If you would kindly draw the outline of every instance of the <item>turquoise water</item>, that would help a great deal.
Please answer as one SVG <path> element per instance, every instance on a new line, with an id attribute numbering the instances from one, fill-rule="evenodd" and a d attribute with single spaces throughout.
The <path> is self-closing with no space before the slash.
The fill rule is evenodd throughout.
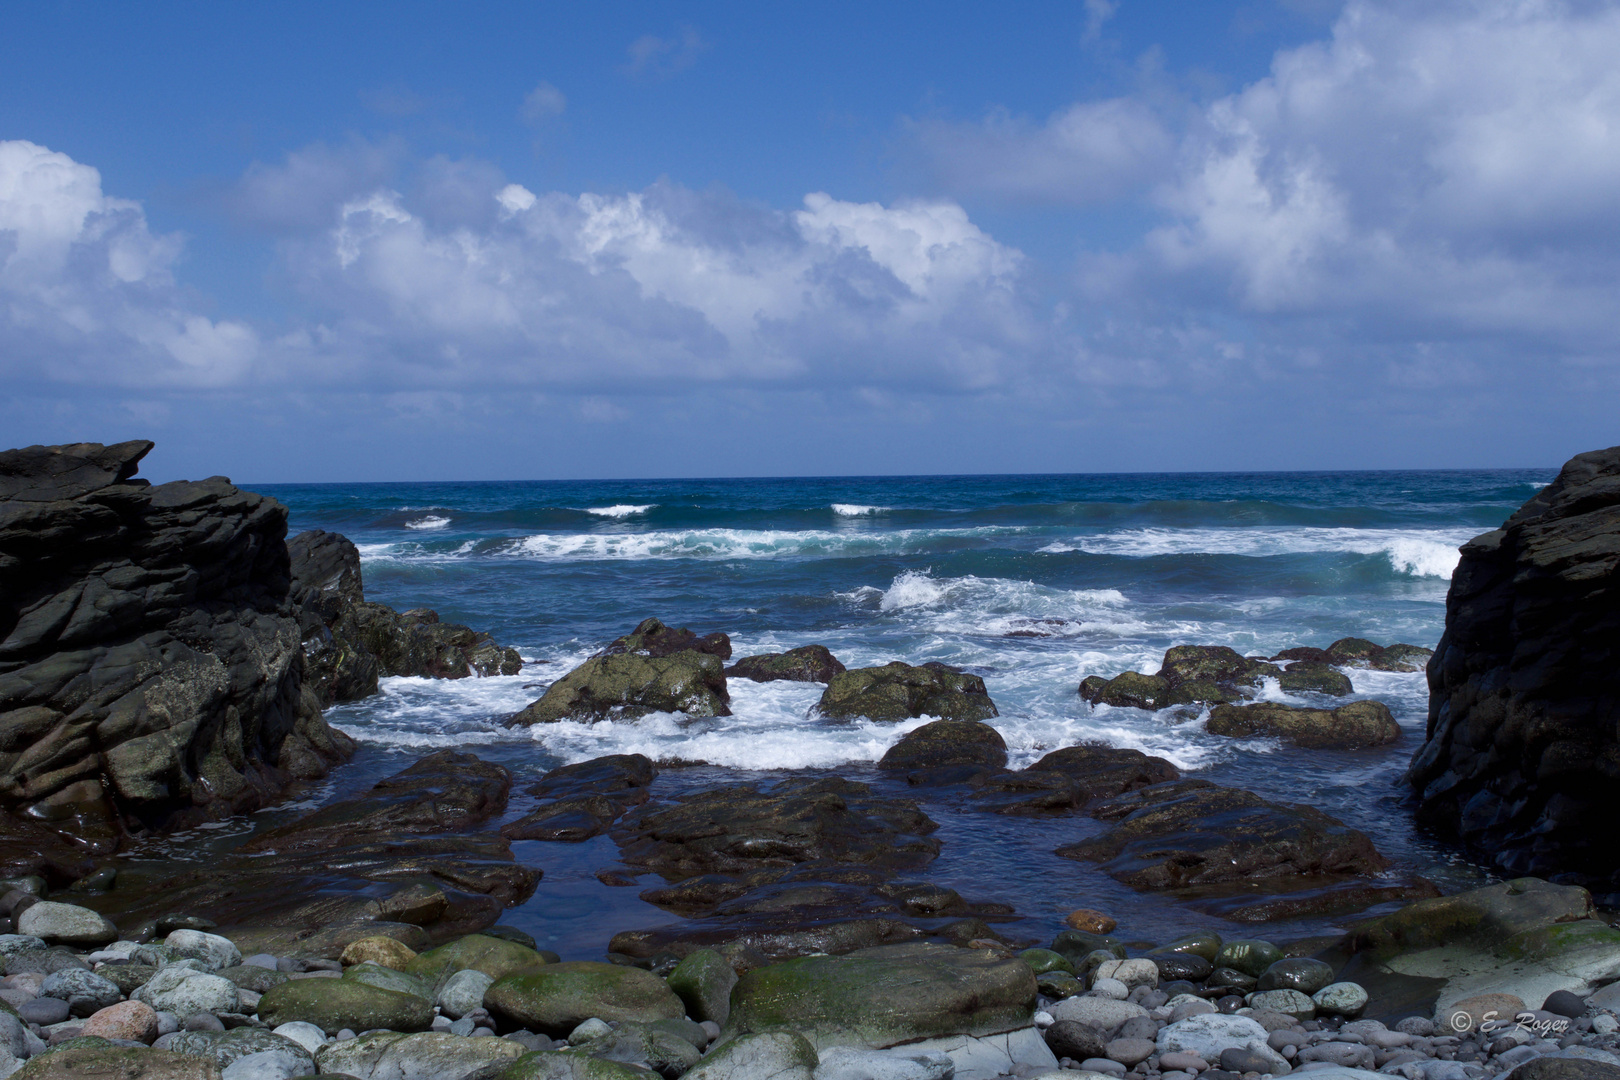
<path id="1" fill-rule="evenodd" d="M 1477 873 L 1459 855 L 1411 827 L 1397 779 L 1421 737 L 1427 695 L 1422 676 L 1352 671 L 1356 693 L 1388 702 L 1407 734 L 1390 750 L 1331 755 L 1209 735 L 1198 720 L 1083 704 L 1075 690 L 1083 676 L 1153 669 L 1170 645 L 1224 643 L 1250 655 L 1356 636 L 1433 646 L 1443 628 L 1445 594 L 1461 542 L 1500 523 L 1556 471 L 949 477 L 259 486 L 291 507 L 293 527 L 339 530 L 361 546 L 367 596 L 402 609 L 425 605 L 518 647 L 528 664 L 519 677 L 448 681 L 386 679 L 383 694 L 328 714 L 367 748 L 333 783 L 344 789 L 401 766 L 407 755 L 445 746 L 467 747 L 533 776 L 557 764 L 620 751 L 709 764 L 665 775 L 673 787 L 732 781 L 761 772 L 814 769 L 861 777 L 909 725 L 828 723 L 808 716 L 820 687 L 731 681 L 734 716 L 698 721 L 659 715 L 633 723 L 559 724 L 509 732 L 500 721 L 539 696 L 544 685 L 650 614 L 674 625 L 730 633 L 737 656 L 821 642 L 848 665 L 943 660 L 984 676 L 1016 768 L 1061 745 L 1097 739 L 1162 755 L 1200 776 L 1323 808 L 1366 831 L 1404 868 L 1457 884 Z M 930 807 L 948 844 L 929 876 L 975 896 L 1015 903 L 1037 928 L 1082 902 L 1137 906 L 1142 933 L 1171 931 L 1192 916 L 1140 900 L 1090 869 L 1048 854 L 1090 824 L 1014 822 Z M 588 872 L 613 861 L 613 845 L 603 838 L 583 846 L 519 845 L 548 875 L 537 899 L 511 919 L 568 950 L 597 956 L 610 930 L 671 921 L 626 890 L 602 888 Z"/>

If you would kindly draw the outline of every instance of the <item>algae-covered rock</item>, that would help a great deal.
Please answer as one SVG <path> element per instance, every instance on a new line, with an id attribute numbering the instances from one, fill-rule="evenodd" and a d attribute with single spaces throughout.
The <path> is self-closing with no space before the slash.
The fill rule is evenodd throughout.
<path id="1" fill-rule="evenodd" d="M 1379 958 L 1441 946 L 1467 944 L 1488 947 L 1528 931 L 1589 918 L 1593 911 L 1592 897 L 1583 887 L 1558 885 L 1535 878 L 1522 878 L 1483 888 L 1411 903 L 1393 913 L 1355 925 L 1344 941 L 1348 950 Z"/>
<path id="2" fill-rule="evenodd" d="M 1313 692 L 1333 696 L 1347 696 L 1353 692 L 1353 686 L 1349 677 L 1330 664 L 1316 661 L 1299 661 L 1288 665 L 1278 677 L 1280 688 L 1287 693 Z"/>
<path id="3" fill-rule="evenodd" d="M 405 1080 L 462 1080 L 472 1076 L 484 1077 L 524 1056 L 528 1051 L 520 1044 L 500 1038 L 469 1038 L 442 1032 L 422 1032 L 389 1038 L 367 1037 L 323 1047 L 316 1056 L 322 1072 L 345 1072 L 356 1076 Z"/>
<path id="4" fill-rule="evenodd" d="M 688 650 L 667 656 L 650 656 L 635 652 L 593 656 L 553 684 L 539 700 L 513 716 L 508 726 L 528 726 L 565 720 L 595 720 L 611 716 L 632 719 L 656 712 L 679 713 L 700 717 L 731 716 L 722 661 L 713 654 Z"/>
<path id="5" fill-rule="evenodd" d="M 1180 779 L 1181 774 L 1172 763 L 1165 759 L 1147 755 L 1138 750 L 1112 747 L 1100 744 L 1079 744 L 1050 752 L 1029 768 L 1028 772 L 1059 772 L 1079 782 L 1092 796 L 1108 798 L 1144 787 Z"/>
<path id="6" fill-rule="evenodd" d="M 894 771 L 905 771 L 959 765 L 979 765 L 994 769 L 1005 768 L 1008 756 L 1004 739 L 992 726 L 975 720 L 938 720 L 923 725 L 907 733 L 885 752 L 879 763 L 879 768 Z"/>
<path id="7" fill-rule="evenodd" d="M 1106 680 L 1093 676 L 1084 680 L 1079 689 L 1082 698 L 1090 703 L 1157 710 L 1171 706 L 1240 701 L 1254 697 L 1265 678 L 1280 678 L 1283 670 L 1270 663 L 1245 657 L 1226 646 L 1176 646 L 1166 651 L 1159 672 L 1155 675 L 1127 672 Z"/>
<path id="8" fill-rule="evenodd" d="M 1187 954 L 1199 957 L 1213 964 L 1224 943 L 1220 935 L 1208 930 L 1191 934 L 1149 951 L 1148 956 L 1157 956 L 1163 954 Z"/>
<path id="9" fill-rule="evenodd" d="M 406 972 L 369 962 L 348 967 L 342 974 L 343 980 L 362 983 L 369 986 L 430 1000 L 434 997 L 431 982 Z"/>
<path id="10" fill-rule="evenodd" d="M 791 1031 L 771 1031 L 742 1035 L 721 1045 L 685 1076 L 689 1080 L 811 1080 L 819 1063 L 817 1051 L 803 1036 Z"/>
<path id="11" fill-rule="evenodd" d="M 484 994 L 485 1007 L 519 1025 L 557 1037 L 567 1034 L 583 1021 L 593 1017 L 608 1021 L 635 1021 L 644 1023 L 684 1015 L 682 1002 L 659 977 L 638 968 L 583 961 L 569 961 L 508 975 L 496 980 Z"/>
<path id="12" fill-rule="evenodd" d="M 1331 966 L 1319 960 L 1300 957 L 1278 960 L 1267 967 L 1260 975 L 1257 984 L 1257 990 L 1262 991 L 1281 989 L 1292 989 L 1307 995 L 1312 995 L 1332 983 L 1334 978 L 1334 971 Z"/>
<path id="13" fill-rule="evenodd" d="M 537 951 L 516 943 L 480 934 L 473 934 L 422 953 L 409 962 L 404 969 L 407 973 L 430 982 L 436 981 L 444 974 L 468 969 L 480 971 L 494 979 L 546 963 L 547 959 Z"/>
<path id="14" fill-rule="evenodd" d="M 826 683 L 847 669 L 824 645 L 807 645 L 781 653 L 753 655 L 741 658 L 725 670 L 726 676 L 745 678 L 758 682 L 779 681 L 792 681 Z"/>
<path id="15" fill-rule="evenodd" d="M 1165 707 L 1172 703 L 1170 699 L 1171 688 L 1167 680 L 1157 675 L 1147 675 L 1130 670 L 1109 680 L 1099 676 L 1089 676 L 1081 682 L 1079 692 L 1082 699 L 1094 704 L 1102 704 L 1118 707 L 1130 707 L 1154 710 Z"/>
<path id="16" fill-rule="evenodd" d="M 404 970 L 418 954 L 402 943 L 393 938 L 377 935 L 360 939 L 347 945 L 340 957 L 341 962 L 346 966 L 371 963 L 398 970 Z"/>
<path id="17" fill-rule="evenodd" d="M 736 972 L 725 958 L 712 949 L 698 949 L 684 958 L 667 977 L 667 985 L 683 1002 L 688 1016 L 697 1021 L 711 1021 L 724 1026 L 729 1014 L 731 992 L 737 981 Z"/>
<path id="18" fill-rule="evenodd" d="M 302 1044 L 270 1031 L 251 1027 L 242 1027 L 222 1032 L 202 1031 L 184 1031 L 171 1036 L 167 1048 L 173 1052 L 192 1055 L 212 1060 L 223 1070 L 242 1058 L 268 1051 L 281 1053 L 299 1060 L 307 1069 L 312 1070 L 315 1064 L 314 1058 Z"/>
<path id="19" fill-rule="evenodd" d="M 957 948 L 929 942 L 865 949 L 843 956 L 811 956 L 754 969 L 742 976 L 732 994 L 732 1010 L 722 1038 L 777 1029 L 798 1031 L 817 1047 L 848 1045 L 877 1049 L 915 1040 L 953 1035 L 989 1035 L 1029 1026 L 1036 1002 L 1036 978 L 1027 964 L 1016 958 L 1001 959 L 986 950 Z"/>
<path id="20" fill-rule="evenodd" d="M 87 1076 L 105 1080 L 220 1080 L 222 1070 L 211 1060 L 167 1051 L 106 1045 L 98 1046 L 65 1047 L 35 1057 L 13 1075 L 14 1080 L 84 1080 Z"/>
<path id="21" fill-rule="evenodd" d="M 925 716 L 958 721 L 986 720 L 999 715 L 980 678 L 935 661 L 918 667 L 895 661 L 881 667 L 858 668 L 834 675 L 817 706 L 821 715 L 836 719 L 863 718 L 880 721 L 894 721 Z"/>
<path id="22" fill-rule="evenodd" d="M 330 1035 L 345 1028 L 360 1031 L 382 1028 L 404 1032 L 420 1031 L 430 1027 L 433 1018 L 432 1003 L 425 998 L 369 985 L 351 979 L 300 979 L 270 989 L 260 1000 L 257 1013 L 261 1020 L 272 1027 L 294 1021 L 304 1021 L 320 1027 Z"/>
<path id="23" fill-rule="evenodd" d="M 685 1073 L 700 1060 L 701 1052 L 689 1039 L 676 1034 L 659 1025 L 674 1024 L 674 1020 L 666 1020 L 654 1025 L 626 1022 L 621 1022 L 607 1033 L 579 1044 L 580 1049 L 596 1058 L 646 1066 L 664 1076 L 678 1076 Z M 702 1039 L 702 1029 L 698 1028 L 698 1037 Z"/>
<path id="24" fill-rule="evenodd" d="M 1366 700 L 1350 703 L 1331 710 L 1305 708 L 1270 702 L 1241 705 L 1217 705 L 1210 713 L 1206 728 L 1213 734 L 1240 737 L 1278 737 L 1308 749 L 1353 749 L 1385 745 L 1399 739 L 1400 729 L 1387 706 L 1381 702 Z"/>

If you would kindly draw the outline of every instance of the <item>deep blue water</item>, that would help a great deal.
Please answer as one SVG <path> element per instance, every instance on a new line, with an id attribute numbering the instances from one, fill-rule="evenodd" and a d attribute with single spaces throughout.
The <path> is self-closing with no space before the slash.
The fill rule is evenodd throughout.
<path id="1" fill-rule="evenodd" d="M 1197 775 L 1324 808 L 1367 832 L 1399 863 L 1454 887 L 1475 877 L 1465 860 L 1412 828 L 1396 781 L 1421 736 L 1427 695 L 1422 676 L 1352 671 L 1357 694 L 1387 701 L 1408 734 L 1393 750 L 1349 754 L 1314 753 L 1208 735 L 1200 721 L 1083 704 L 1075 690 L 1084 675 L 1156 669 L 1164 649 L 1180 643 L 1227 644 L 1250 654 L 1356 636 L 1433 646 L 1443 627 L 1445 594 L 1461 542 L 1497 525 L 1556 472 L 1517 471 L 857 478 L 258 486 L 292 508 L 292 529 L 323 528 L 348 534 L 363 551 L 366 595 L 401 609 L 425 605 L 518 647 L 530 665 L 517 678 L 386 681 L 383 695 L 329 714 L 368 748 L 331 785 L 343 791 L 401 767 L 409 754 L 444 746 L 468 747 L 532 776 L 559 763 L 618 751 L 709 762 L 712 768 L 669 773 L 670 784 L 722 783 L 759 771 L 826 768 L 859 777 L 909 725 L 831 724 L 807 717 L 820 687 L 731 681 L 735 716 L 693 723 L 653 716 L 635 723 L 561 724 L 510 733 L 499 720 L 539 696 L 542 686 L 649 615 L 702 632 L 727 631 L 739 656 L 821 642 L 849 665 L 942 659 L 982 674 L 1002 714 L 997 722 L 1019 766 L 1054 748 L 1092 738 L 1162 754 Z M 928 875 L 971 894 L 1017 903 L 1033 936 L 1076 905 L 1130 907 L 1135 930 L 1149 936 L 1212 920 L 1139 899 L 1093 870 L 1047 854 L 1086 825 L 941 814 L 946 853 Z M 596 955 L 613 929 L 671 921 L 627 890 L 603 888 L 588 873 L 615 857 L 606 838 L 581 846 L 524 844 L 520 853 L 548 871 L 539 897 L 509 920 L 577 955 Z"/>

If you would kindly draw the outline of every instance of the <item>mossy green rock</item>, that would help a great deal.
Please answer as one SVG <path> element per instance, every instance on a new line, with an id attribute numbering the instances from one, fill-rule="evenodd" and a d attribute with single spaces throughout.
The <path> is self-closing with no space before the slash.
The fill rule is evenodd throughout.
<path id="1" fill-rule="evenodd" d="M 405 970 L 409 974 L 433 983 L 445 974 L 468 969 L 480 971 L 495 979 L 548 962 L 538 951 L 510 941 L 481 934 L 473 934 L 422 953 L 409 962 Z"/>
<path id="2" fill-rule="evenodd" d="M 1333 982 L 1335 973 L 1331 966 L 1321 961 L 1307 958 L 1290 958 L 1277 961 L 1265 969 L 1257 980 L 1256 989 L 1261 992 L 1285 989 L 1294 990 L 1309 996 Z"/>
<path id="3" fill-rule="evenodd" d="M 697 1021 L 711 1021 L 723 1026 L 729 1016 L 731 992 L 737 981 L 737 975 L 729 962 L 719 953 L 710 949 L 699 949 L 685 957 L 669 974 L 666 981 L 668 988 L 682 1000 L 688 1016 Z"/>
<path id="4" fill-rule="evenodd" d="M 1156 956 L 1162 954 L 1188 954 L 1196 956 L 1213 963 L 1221 950 L 1223 943 L 1222 938 L 1216 933 L 1207 931 L 1191 934 L 1149 951 L 1148 956 Z"/>
<path id="5" fill-rule="evenodd" d="M 1094 704 L 1103 704 L 1115 707 L 1130 707 L 1155 710 L 1169 705 L 1170 687 L 1166 680 L 1156 675 L 1146 675 L 1130 670 L 1111 679 L 1092 675 L 1081 682 L 1079 693 L 1083 699 Z"/>
<path id="6" fill-rule="evenodd" d="M 894 721 L 925 716 L 958 721 L 983 721 L 1000 715 L 981 678 L 938 663 L 915 666 L 896 661 L 883 666 L 854 669 L 833 676 L 817 707 L 822 716 L 837 719 L 864 718 L 881 721 Z"/>
<path id="7" fill-rule="evenodd" d="M 526 1054 L 496 1074 L 492 1080 L 653 1080 L 659 1074 L 635 1066 L 593 1058 L 576 1051 L 543 1051 Z"/>
<path id="8" fill-rule="evenodd" d="M 1486 949 L 1527 931 L 1588 918 L 1593 910 L 1591 895 L 1582 887 L 1557 885 L 1535 878 L 1521 878 L 1475 890 L 1411 903 L 1391 914 L 1356 925 L 1344 940 L 1346 949 L 1380 958 L 1446 945 L 1470 945 Z"/>
<path id="9" fill-rule="evenodd" d="M 1077 930 L 1065 930 L 1058 933 L 1050 945 L 1050 949 L 1068 959 L 1074 972 L 1079 973 L 1084 970 L 1088 955 L 1095 951 L 1104 951 L 1114 959 L 1124 959 L 1126 955 L 1125 945 L 1116 938 Z"/>
<path id="10" fill-rule="evenodd" d="M 595 1017 L 609 1022 L 622 1021 L 646 1022 L 683 1016 L 685 1006 L 660 977 L 638 968 L 584 961 L 569 961 L 504 976 L 491 985 L 484 997 L 485 1007 L 520 1026 L 556 1037 L 565 1036 L 584 1020 Z"/>
<path id="11" fill-rule="evenodd" d="M 275 987 L 290 980 L 291 976 L 287 973 L 271 970 L 253 965 L 238 965 L 220 970 L 216 974 L 231 981 L 240 988 L 262 994 Z M 112 965 L 97 973 L 105 975 Z"/>
<path id="12" fill-rule="evenodd" d="M 259 1002 L 258 1017 L 271 1027 L 294 1021 L 310 1022 L 332 1035 L 345 1028 L 360 1031 L 382 1028 L 394 1031 L 411 1032 L 427 1029 L 433 1020 L 432 1002 L 418 996 L 380 988 L 349 979 L 314 978 L 288 981 L 267 991 Z"/>
<path id="13" fill-rule="evenodd" d="M 1037 975 L 1037 984 L 1039 991 L 1049 997 L 1059 999 L 1079 995 L 1085 991 L 1085 985 L 1073 975 L 1063 971 L 1053 971 Z"/>
<path id="14" fill-rule="evenodd" d="M 644 1064 L 664 1076 L 678 1076 L 685 1073 L 698 1063 L 702 1053 L 691 1041 L 656 1025 L 622 1022 L 608 1034 L 577 1047 L 595 1058 L 631 1064 Z"/>
<path id="15" fill-rule="evenodd" d="M 1241 705 L 1221 704 L 1211 710 L 1206 729 L 1213 734 L 1237 737 L 1277 737 L 1308 749 L 1355 749 L 1385 745 L 1399 739 L 1400 729 L 1387 706 L 1380 702 L 1365 700 L 1350 703 L 1332 710 L 1304 708 L 1269 702 Z"/>
<path id="16" fill-rule="evenodd" d="M 721 1038 L 780 1029 L 798 1031 L 817 1048 L 846 1045 L 877 1049 L 923 1039 L 962 1034 L 982 1036 L 1029 1026 L 1037 1000 L 1035 975 L 1021 959 L 1001 959 L 986 951 L 929 943 L 912 943 L 861 950 L 842 956 L 809 956 L 755 969 L 742 976 L 732 994 L 732 1011 Z"/>
<path id="17" fill-rule="evenodd" d="M 521 1045 L 505 1039 L 487 1038 L 471 1039 L 446 1032 L 423 1032 L 406 1035 L 388 1033 L 388 1037 L 364 1037 L 322 1047 L 316 1061 L 323 1073 L 346 1073 L 357 1076 L 380 1077 L 451 1078 L 486 1075 L 505 1064 L 513 1063 L 528 1052 Z"/>
<path id="18" fill-rule="evenodd" d="M 1284 959 L 1281 949 L 1271 943 L 1260 940 L 1236 940 L 1225 943 L 1215 959 L 1216 966 L 1229 968 L 1256 979 L 1277 961 Z"/>
<path id="19" fill-rule="evenodd" d="M 432 983 L 411 974 L 368 962 L 349 967 L 343 974 L 342 979 L 396 992 L 408 994 L 431 1001 L 434 996 Z"/>
<path id="20" fill-rule="evenodd" d="M 658 711 L 704 717 L 731 715 L 721 657 L 689 649 L 663 657 L 630 652 L 594 656 L 553 684 L 542 697 L 512 718 L 509 726 L 523 726 L 566 720 L 592 720 L 613 716 L 633 719 Z"/>
<path id="21" fill-rule="evenodd" d="M 993 727 L 978 721 L 940 720 L 925 724 L 902 736 L 900 740 L 886 751 L 879 763 L 879 768 L 892 771 L 903 771 L 959 765 L 980 765 L 995 769 L 1004 768 L 1008 759 L 1005 740 Z"/>
<path id="22" fill-rule="evenodd" d="M 1322 662 L 1300 661 L 1289 665 L 1278 677 L 1280 688 L 1289 693 L 1315 692 L 1332 696 L 1347 696 L 1353 692 L 1353 686 L 1349 677 L 1335 667 Z"/>
<path id="23" fill-rule="evenodd" d="M 16 1080 L 83 1080 L 89 1076 L 105 1080 L 220 1080 L 221 1069 L 211 1060 L 159 1050 L 119 1047 L 104 1044 L 68 1046 L 66 1042 L 53 1050 L 32 1059 L 12 1076 Z"/>
<path id="24" fill-rule="evenodd" d="M 773 1080 L 812 1080 L 819 1058 L 815 1048 L 803 1036 L 791 1031 L 773 1031 L 740 1036 L 720 1046 L 691 1071 L 682 1080 L 739 1080 L 757 1077 Z"/>
<path id="25" fill-rule="evenodd" d="M 1031 969 L 1037 975 L 1059 970 L 1073 975 L 1074 967 L 1070 960 L 1063 955 L 1050 949 L 1032 948 L 1021 951 L 1018 955 Z"/>

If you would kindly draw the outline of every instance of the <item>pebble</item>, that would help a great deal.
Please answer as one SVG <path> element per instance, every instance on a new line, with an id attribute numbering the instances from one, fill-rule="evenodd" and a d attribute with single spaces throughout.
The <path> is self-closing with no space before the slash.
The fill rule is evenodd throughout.
<path id="1" fill-rule="evenodd" d="M 1098 996 L 1118 1001 L 1123 1001 L 1129 997 L 1130 989 L 1126 984 L 1116 979 L 1108 977 L 1098 977 L 1092 982 L 1091 993 Z"/>
<path id="2" fill-rule="evenodd" d="M 1156 1052 L 1157 1047 L 1153 1039 L 1136 1037 L 1115 1038 L 1106 1044 L 1105 1053 L 1107 1058 L 1129 1067 L 1146 1060 Z"/>
<path id="3" fill-rule="evenodd" d="M 1123 1064 L 1106 1058 L 1090 1058 L 1082 1061 L 1080 1066 L 1082 1070 L 1116 1077 L 1122 1080 L 1126 1075 L 1128 1070 Z"/>

